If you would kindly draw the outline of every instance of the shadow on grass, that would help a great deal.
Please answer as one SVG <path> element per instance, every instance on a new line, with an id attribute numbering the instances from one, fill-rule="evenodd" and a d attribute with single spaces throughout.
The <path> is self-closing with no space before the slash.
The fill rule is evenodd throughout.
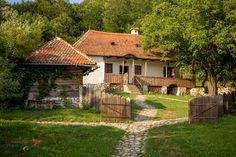
<path id="1" fill-rule="evenodd" d="M 160 109 L 166 109 L 166 106 L 158 101 L 159 100 L 146 100 L 146 104 L 147 103 L 151 105 L 155 106 L 155 108 Z"/>

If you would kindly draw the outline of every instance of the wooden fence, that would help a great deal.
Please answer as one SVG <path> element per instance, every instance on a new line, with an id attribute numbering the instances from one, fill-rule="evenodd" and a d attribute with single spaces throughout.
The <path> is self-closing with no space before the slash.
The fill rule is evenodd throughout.
<path id="1" fill-rule="evenodd" d="M 104 93 L 103 95 L 101 109 L 101 114 L 102 120 L 108 121 L 125 120 L 131 120 L 132 118 L 132 104 L 131 99 L 120 96 L 108 94 L 106 92 L 106 94 Z"/>
<path id="2" fill-rule="evenodd" d="M 102 120 L 107 121 L 127 120 L 131 120 L 132 118 L 132 103 L 130 99 L 122 96 L 109 94 L 104 92 L 104 87 L 100 85 L 85 85 L 83 86 L 82 103 L 82 107 L 85 108 L 89 108 L 94 107 L 98 111 L 100 111 Z"/>
<path id="3" fill-rule="evenodd" d="M 86 84 L 88 85 L 83 85 L 82 88 L 82 97 L 80 101 L 81 101 L 81 107 L 84 108 L 90 108 L 94 107 L 98 111 L 100 110 L 100 106 L 102 102 L 102 94 L 104 90 L 104 86 L 100 85 L 96 85 Z"/>
<path id="4" fill-rule="evenodd" d="M 208 96 L 196 98 L 190 101 L 189 102 L 189 123 L 200 122 L 205 122 L 216 121 L 219 117 L 223 116 L 223 114 L 232 112 L 235 107 L 236 99 L 236 93 L 235 91 L 233 92 L 228 94 L 213 96 Z"/>

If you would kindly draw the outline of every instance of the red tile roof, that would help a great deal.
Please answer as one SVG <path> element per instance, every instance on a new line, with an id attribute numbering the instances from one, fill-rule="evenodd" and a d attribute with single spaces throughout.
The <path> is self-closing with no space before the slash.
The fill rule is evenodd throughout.
<path id="1" fill-rule="evenodd" d="M 86 55 L 77 50 L 72 46 L 68 43 L 62 39 L 58 37 L 56 37 L 45 45 L 33 53 L 28 63 L 31 64 L 50 65 L 79 65 L 83 66 L 90 65 L 95 65 L 96 63 L 95 61 L 90 58 Z"/>
<path id="2" fill-rule="evenodd" d="M 136 58 L 145 59 L 159 60 L 163 58 L 162 57 L 154 54 L 153 53 L 145 52 L 141 45 L 140 37 L 142 37 L 140 35 L 136 35 L 121 33 L 100 32 L 100 31 L 89 30 L 88 32 L 73 45 L 76 49 L 88 55 L 95 56 L 106 56 L 123 57 L 132 55 Z M 173 60 L 170 58 L 164 58 L 167 60 Z"/>

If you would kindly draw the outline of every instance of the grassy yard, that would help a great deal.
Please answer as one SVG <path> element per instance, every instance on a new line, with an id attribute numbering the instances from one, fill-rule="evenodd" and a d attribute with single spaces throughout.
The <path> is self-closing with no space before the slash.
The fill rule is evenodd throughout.
<path id="1" fill-rule="evenodd" d="M 31 121 L 35 120 L 42 121 L 66 121 L 89 122 L 93 122 L 100 121 L 100 114 L 98 113 L 93 109 L 83 110 L 85 109 L 79 109 L 75 108 L 77 109 L 63 109 L 43 110 L 36 110 L 16 109 L 10 109 L 0 110 L 0 119 L 13 120 L 27 120 Z"/>
<path id="2" fill-rule="evenodd" d="M 114 128 L 99 126 L 95 127 L 87 126 L 72 126 L 50 125 L 43 125 L 27 123 L 28 122 L 10 121 L 12 122 L 0 120 L 0 156 L 5 157 L 9 156 L 14 157 L 33 157 L 31 156 L 40 157 L 78 157 L 108 157 L 112 155 L 118 142 L 123 135 L 124 131 Z M 39 145 L 34 147 L 30 147 L 34 144 L 34 139 L 39 139 Z M 25 152 L 23 149 L 25 146 Z"/>
<path id="3" fill-rule="evenodd" d="M 146 102 L 151 105 L 155 106 L 157 108 L 157 112 L 156 119 L 169 119 L 176 118 L 187 117 L 188 109 L 188 100 L 192 99 L 195 97 L 187 96 L 176 96 L 172 95 L 154 94 L 147 94 L 146 97 Z"/>
<path id="4" fill-rule="evenodd" d="M 122 92 L 117 92 L 112 94 L 120 95 L 126 97 L 128 97 L 133 101 L 132 106 L 132 112 L 133 118 L 137 116 L 138 114 L 142 109 L 142 108 L 135 103 L 135 101 L 136 95 L 130 93 Z"/>
<path id="5" fill-rule="evenodd" d="M 169 126 L 165 126 L 149 130 L 147 141 L 147 144 L 145 148 L 145 153 L 144 157 L 234 157 L 236 154 L 236 114 L 234 115 L 225 115 L 221 120 L 220 118 L 219 123 L 201 124 L 180 124 Z"/>

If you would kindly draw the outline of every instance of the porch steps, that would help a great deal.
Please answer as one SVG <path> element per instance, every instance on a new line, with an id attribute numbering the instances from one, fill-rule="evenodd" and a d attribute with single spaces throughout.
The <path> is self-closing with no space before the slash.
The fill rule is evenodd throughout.
<path id="1" fill-rule="evenodd" d="M 124 85 L 124 92 L 133 93 L 131 94 L 141 95 L 142 94 L 137 86 L 128 84 L 129 85 Z"/>

